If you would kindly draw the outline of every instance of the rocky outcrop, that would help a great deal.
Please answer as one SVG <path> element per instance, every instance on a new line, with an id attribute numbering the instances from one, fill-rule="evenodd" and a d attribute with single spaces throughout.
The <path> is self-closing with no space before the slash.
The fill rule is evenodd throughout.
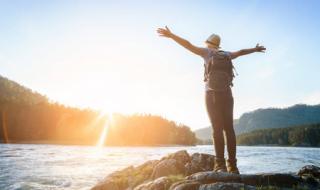
<path id="1" fill-rule="evenodd" d="M 182 150 L 164 157 L 162 159 L 149 161 L 136 167 L 131 166 L 111 174 L 93 188 L 91 190 L 235 190 L 239 190 L 270 189 L 274 188 L 279 189 L 307 189 L 320 189 L 320 168 L 316 166 L 310 165 L 304 167 L 295 174 L 273 173 L 251 174 L 239 174 L 221 173 L 213 172 L 212 170 L 214 166 L 214 156 L 208 154 L 196 153 L 189 155 L 186 150 Z"/>
<path id="2" fill-rule="evenodd" d="M 213 169 L 214 163 L 214 157 L 213 155 L 205 154 L 195 153 L 191 155 L 190 162 L 186 163 L 185 166 L 185 171 L 186 175 L 190 175 L 197 172 L 205 171 L 209 171 Z"/>
<path id="3" fill-rule="evenodd" d="M 320 176 L 320 167 L 319 167 L 312 165 L 307 165 L 305 166 L 299 170 L 298 175 L 301 176 L 311 176 L 315 178 L 318 178 L 319 180 Z"/>

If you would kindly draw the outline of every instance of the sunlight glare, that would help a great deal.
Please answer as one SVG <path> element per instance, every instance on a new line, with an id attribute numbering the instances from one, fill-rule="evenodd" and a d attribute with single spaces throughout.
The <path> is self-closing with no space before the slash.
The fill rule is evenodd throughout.
<path id="1" fill-rule="evenodd" d="M 108 128 L 111 127 L 112 119 L 112 115 L 111 113 L 107 113 L 107 120 L 103 128 L 103 130 L 98 141 L 96 145 L 98 147 L 104 147 L 105 141 L 107 136 Z"/>

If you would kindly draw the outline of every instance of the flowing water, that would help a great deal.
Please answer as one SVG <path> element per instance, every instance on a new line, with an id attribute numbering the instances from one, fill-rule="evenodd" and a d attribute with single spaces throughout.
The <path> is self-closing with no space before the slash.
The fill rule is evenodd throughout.
<path id="1" fill-rule="evenodd" d="M 15 144 L 0 144 L 0 190 L 29 189 L 50 190 L 63 189 L 72 190 L 89 189 L 111 172 L 124 168 L 130 165 L 138 165 L 150 159 L 158 159 L 167 154 L 184 149 L 191 153 L 197 152 L 213 154 L 213 147 L 208 145 L 184 147 L 102 147 L 53 145 Z M 239 168 L 241 173 L 276 172 L 296 172 L 303 166 L 309 164 L 320 165 L 320 148 L 274 147 L 254 147 L 240 146 L 238 149 L 238 158 Z"/>

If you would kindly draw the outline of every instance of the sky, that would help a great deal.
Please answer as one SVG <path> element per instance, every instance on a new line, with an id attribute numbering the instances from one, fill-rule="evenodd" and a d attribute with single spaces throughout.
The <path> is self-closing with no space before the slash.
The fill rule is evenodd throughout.
<path id="1" fill-rule="evenodd" d="M 244 113 L 260 108 L 276 107 L 281 108 L 300 103 L 311 104 L 320 104 L 319 70 L 320 66 L 318 61 L 320 38 L 320 2 L 315 0 L 304 1 L 300 0 L 281 0 L 257 1 L 253 0 L 235 1 L 187 1 L 177 0 L 145 1 L 139 0 L 135 1 L 59 0 L 42 1 L 28 0 L 0 0 L 0 74 L 48 97 L 51 101 L 82 108 L 90 108 L 107 112 L 118 112 L 126 114 L 145 113 L 160 115 L 170 120 L 187 125 L 193 129 L 202 128 L 210 125 L 204 104 L 203 59 L 189 52 L 170 39 L 158 37 L 156 28 L 167 25 L 172 32 L 188 40 L 196 46 L 205 46 L 204 41 L 214 32 L 222 37 L 221 44 L 223 50 L 232 51 L 254 47 L 258 42 L 267 48 L 266 53 L 257 53 L 235 59 L 234 64 L 238 74 L 234 80 L 233 95 L 235 100 L 234 117 L 238 118 Z"/>

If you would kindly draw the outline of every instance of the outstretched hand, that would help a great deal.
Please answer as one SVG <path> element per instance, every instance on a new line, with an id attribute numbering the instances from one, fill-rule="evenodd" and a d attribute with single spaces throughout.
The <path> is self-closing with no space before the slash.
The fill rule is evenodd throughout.
<path id="1" fill-rule="evenodd" d="M 259 43 L 258 43 L 255 48 L 256 50 L 256 52 L 263 52 L 264 53 L 266 49 L 264 46 L 260 46 Z"/>
<path id="2" fill-rule="evenodd" d="M 157 29 L 157 33 L 160 35 L 158 36 L 170 38 L 172 36 L 172 32 L 170 30 L 166 25 L 165 28 L 159 28 Z"/>

